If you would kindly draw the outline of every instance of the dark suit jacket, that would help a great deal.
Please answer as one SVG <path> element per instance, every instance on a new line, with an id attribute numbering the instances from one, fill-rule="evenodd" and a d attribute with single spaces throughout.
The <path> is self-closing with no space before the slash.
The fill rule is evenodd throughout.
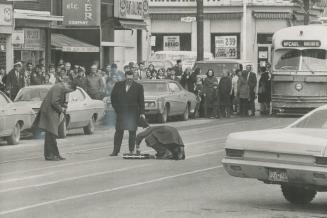
<path id="1" fill-rule="evenodd" d="M 7 89 L 10 93 L 10 98 L 13 99 L 15 98 L 19 90 L 24 87 L 24 76 L 21 72 L 17 73 L 20 75 L 17 77 L 14 69 L 10 71 L 6 78 L 6 85 Z"/>
<path id="2" fill-rule="evenodd" d="M 140 115 L 145 113 L 144 94 L 144 90 L 142 85 L 133 81 L 131 86 L 126 93 L 126 81 L 122 81 L 116 83 L 112 91 L 111 96 L 111 102 L 114 109 L 117 115 L 116 129 L 123 130 L 128 130 L 135 131 L 137 130 L 138 122 Z"/>
<path id="3" fill-rule="evenodd" d="M 63 111 L 66 106 L 66 92 L 64 87 L 62 83 L 57 83 L 49 90 L 45 98 L 42 103 L 40 110 L 34 122 L 33 127 L 36 127 L 51 133 L 57 136 L 58 136 L 58 128 L 62 120 L 60 120 L 60 115 Z"/>
<path id="4" fill-rule="evenodd" d="M 255 73 L 253 72 L 249 72 L 248 78 L 248 82 L 250 94 L 250 100 L 254 100 L 255 98 L 255 89 L 257 85 L 257 78 Z"/>

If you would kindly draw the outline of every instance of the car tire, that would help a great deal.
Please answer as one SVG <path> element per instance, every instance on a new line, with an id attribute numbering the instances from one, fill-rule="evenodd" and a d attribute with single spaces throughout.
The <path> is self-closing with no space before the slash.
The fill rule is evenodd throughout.
<path id="1" fill-rule="evenodd" d="M 286 200 L 293 204 L 302 205 L 310 203 L 314 198 L 316 196 L 317 192 L 316 190 L 308 189 L 307 189 L 303 187 L 289 185 L 285 184 L 286 185 L 281 185 L 282 193 Z"/>
<path id="2" fill-rule="evenodd" d="M 89 121 L 88 125 L 83 128 L 84 134 L 86 135 L 90 135 L 94 133 L 95 127 L 95 123 L 94 125 L 95 121 L 93 117 L 89 120 Z"/>
<path id="3" fill-rule="evenodd" d="M 61 123 L 58 128 L 58 135 L 60 139 L 61 137 L 61 139 L 66 137 L 67 135 L 67 128 L 66 119 L 64 119 Z"/>
<path id="4" fill-rule="evenodd" d="M 168 119 L 168 109 L 167 104 L 164 108 L 163 112 L 160 114 L 159 115 L 159 122 L 162 123 L 166 123 Z"/>
<path id="5" fill-rule="evenodd" d="M 21 128 L 19 123 L 16 123 L 16 124 L 13 129 L 12 135 L 11 135 L 7 137 L 6 138 L 7 143 L 10 145 L 15 145 L 19 144 L 21 133 Z"/>
<path id="6" fill-rule="evenodd" d="M 185 110 L 182 116 L 182 120 L 185 121 L 187 121 L 189 118 L 190 113 L 189 108 L 189 104 L 186 104 Z"/>

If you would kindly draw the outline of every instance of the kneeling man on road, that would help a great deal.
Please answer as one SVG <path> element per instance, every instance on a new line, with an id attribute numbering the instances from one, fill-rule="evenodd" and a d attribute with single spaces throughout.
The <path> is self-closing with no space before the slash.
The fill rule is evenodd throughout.
<path id="1" fill-rule="evenodd" d="M 157 152 L 156 157 L 158 159 L 169 159 L 180 160 L 185 159 L 184 144 L 180 135 L 177 129 L 173 127 L 169 126 L 159 126 L 151 127 L 146 123 L 141 126 L 147 129 L 136 136 L 137 153 L 140 154 L 140 144 L 144 138 L 147 146 L 153 148 Z"/>
<path id="2" fill-rule="evenodd" d="M 33 127 L 41 129 L 45 131 L 44 152 L 45 160 L 50 160 L 55 161 L 64 160 L 65 158 L 61 157 L 58 150 L 56 138 L 59 136 L 58 131 L 60 124 L 64 121 L 65 113 L 67 108 L 66 95 L 67 94 L 76 90 L 76 84 L 70 81 L 68 82 L 61 82 L 54 85 L 48 92 L 42 103 L 40 110 L 34 122 Z"/>

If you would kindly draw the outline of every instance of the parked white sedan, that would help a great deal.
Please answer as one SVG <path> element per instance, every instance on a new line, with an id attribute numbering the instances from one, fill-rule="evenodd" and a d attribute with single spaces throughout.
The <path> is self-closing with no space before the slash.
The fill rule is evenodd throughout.
<path id="1" fill-rule="evenodd" d="M 235 133 L 230 134 L 227 139 L 225 147 L 226 154 L 222 162 L 226 171 L 231 175 L 236 177 L 251 178 L 255 178 L 268 184 L 280 184 L 284 197 L 290 202 L 296 204 L 305 204 L 311 202 L 318 191 L 327 191 L 327 105 L 316 109 L 299 119 L 288 127 L 281 129 L 276 129 Z"/>
<path id="2" fill-rule="evenodd" d="M 60 139 L 66 137 L 67 131 L 69 129 L 83 128 L 85 134 L 93 134 L 95 127 L 95 122 L 103 118 L 104 112 L 104 108 L 105 106 L 103 101 L 91 99 L 87 93 L 81 88 L 77 86 L 77 89 L 73 92 L 69 93 L 67 98 L 68 102 L 68 106 L 66 114 L 65 121 L 59 127 L 58 131 Z M 15 103 L 23 106 L 30 107 L 37 113 L 40 109 L 41 104 L 47 93 L 52 86 L 50 85 L 39 85 L 35 86 L 31 86 L 22 88 L 17 95 L 15 99 Z M 38 132 L 32 132 L 37 139 L 38 135 Z"/>

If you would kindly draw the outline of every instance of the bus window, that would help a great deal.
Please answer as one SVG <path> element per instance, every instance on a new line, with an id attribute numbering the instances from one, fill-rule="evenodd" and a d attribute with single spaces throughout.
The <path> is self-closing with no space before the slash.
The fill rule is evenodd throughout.
<path id="1" fill-rule="evenodd" d="M 298 70 L 300 60 L 301 52 L 300 50 L 290 49 L 279 49 L 281 50 L 277 50 L 274 55 L 274 69 L 277 70 Z"/>
<path id="2" fill-rule="evenodd" d="M 302 51 L 302 57 L 303 55 L 302 62 L 302 67 L 301 71 L 327 71 L 327 54 L 326 50 L 316 49 L 307 49 Z"/>

